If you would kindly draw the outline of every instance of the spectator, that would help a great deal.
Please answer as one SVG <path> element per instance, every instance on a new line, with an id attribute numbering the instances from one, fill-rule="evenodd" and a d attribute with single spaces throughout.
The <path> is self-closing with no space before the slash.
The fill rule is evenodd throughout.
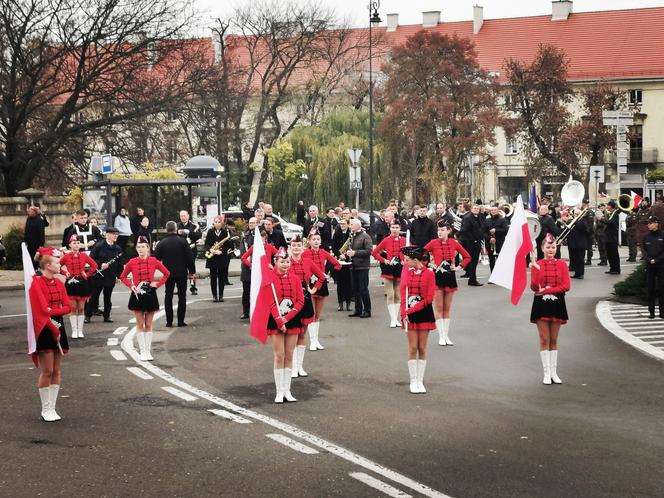
<path id="1" fill-rule="evenodd" d="M 134 242 L 136 242 L 140 236 L 145 237 L 148 241 L 151 246 L 152 242 L 152 230 L 148 216 L 144 216 L 140 222 L 140 225 L 136 233 Z"/>
<path id="2" fill-rule="evenodd" d="M 40 212 L 39 206 L 32 205 L 27 210 L 27 216 L 24 232 L 24 240 L 31 258 L 33 261 L 38 248 L 45 245 L 45 228 L 49 226 L 49 222 L 44 214 Z"/>
<path id="3" fill-rule="evenodd" d="M 254 210 L 252 205 L 251 202 L 246 202 L 243 207 L 242 209 L 243 215 L 244 220 L 247 221 L 254 216 Z"/>
<path id="4" fill-rule="evenodd" d="M 304 223 L 306 218 L 306 214 L 303 201 L 301 200 L 297 202 L 296 213 L 296 223 L 301 226 L 304 226 Z"/>
<path id="5" fill-rule="evenodd" d="M 127 242 L 132 234 L 131 221 L 127 215 L 127 211 L 125 207 L 121 207 L 117 216 L 114 221 L 114 227 L 119 230 L 119 234 L 117 243 L 121 248 L 123 253 L 126 253 Z"/>
<path id="6" fill-rule="evenodd" d="M 136 207 L 136 215 L 130 219 L 130 225 L 132 234 L 136 237 L 136 235 L 141 226 L 141 222 L 145 215 L 145 210 L 141 207 Z"/>

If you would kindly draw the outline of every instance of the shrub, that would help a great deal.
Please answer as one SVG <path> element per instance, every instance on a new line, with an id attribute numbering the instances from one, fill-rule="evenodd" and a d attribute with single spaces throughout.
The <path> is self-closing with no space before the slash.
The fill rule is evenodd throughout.
<path id="1" fill-rule="evenodd" d="M 2 242 L 6 250 L 6 261 L 2 269 L 13 270 L 23 270 L 21 244 L 24 239 L 24 228 L 14 225 L 12 225 L 7 233 L 3 235 Z"/>
<path id="2" fill-rule="evenodd" d="M 626 278 L 614 285 L 614 290 L 617 297 L 636 297 L 642 299 L 647 299 L 646 276 L 646 267 L 645 263 L 642 263 Z"/>

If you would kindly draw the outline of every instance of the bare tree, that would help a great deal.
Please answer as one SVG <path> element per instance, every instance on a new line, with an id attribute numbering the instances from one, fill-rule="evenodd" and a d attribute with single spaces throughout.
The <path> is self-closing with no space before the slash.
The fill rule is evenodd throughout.
<path id="1" fill-rule="evenodd" d="M 0 191 L 11 195 L 31 185 L 34 178 L 48 170 L 51 177 L 53 170 L 68 176 L 73 183 L 95 143 L 126 123 L 164 110 L 190 93 L 192 82 L 200 80 L 207 67 L 202 47 L 183 39 L 189 19 L 183 17 L 183 3 L 178 0 L 100 0 L 93 2 L 81 0 L 5 0 L 0 5 Z"/>

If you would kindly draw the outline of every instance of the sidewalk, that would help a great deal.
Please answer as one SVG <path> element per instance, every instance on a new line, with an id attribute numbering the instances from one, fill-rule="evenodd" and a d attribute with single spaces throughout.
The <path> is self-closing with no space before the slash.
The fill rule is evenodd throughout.
<path id="1" fill-rule="evenodd" d="M 20 290 L 24 288 L 23 278 L 23 271 L 5 270 L 0 270 L 0 291 Z M 198 279 L 204 279 L 209 277 L 209 270 L 205 268 L 205 260 L 201 259 L 196 259 L 196 275 Z M 232 259 L 229 268 L 229 277 L 240 277 L 240 267 L 241 263 L 239 259 Z"/>

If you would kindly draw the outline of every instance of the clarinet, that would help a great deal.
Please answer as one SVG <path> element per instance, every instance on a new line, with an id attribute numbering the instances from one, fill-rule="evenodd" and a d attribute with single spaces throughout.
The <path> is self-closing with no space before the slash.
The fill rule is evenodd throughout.
<path id="1" fill-rule="evenodd" d="M 108 266 L 109 267 L 124 254 L 121 252 L 116 256 L 114 257 L 106 263 Z M 95 273 L 103 277 L 103 271 L 105 271 L 106 270 L 101 270 L 98 268 Z"/>

